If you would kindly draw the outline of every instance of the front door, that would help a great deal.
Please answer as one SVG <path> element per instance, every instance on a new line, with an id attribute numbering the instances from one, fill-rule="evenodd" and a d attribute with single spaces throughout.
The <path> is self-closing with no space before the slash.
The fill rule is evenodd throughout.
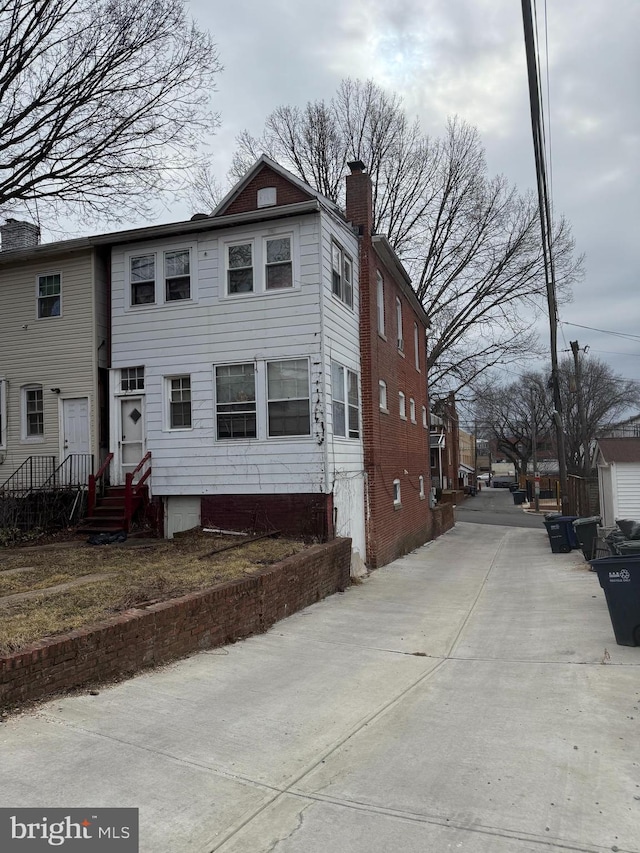
<path id="1" fill-rule="evenodd" d="M 87 396 L 86 397 L 62 399 L 62 421 L 63 425 L 62 446 L 62 458 L 64 463 L 61 473 L 61 478 L 66 485 L 82 485 L 88 483 L 88 477 L 91 472 L 92 464 L 90 456 L 89 404 Z"/>
<path id="2" fill-rule="evenodd" d="M 143 455 L 144 432 L 143 402 L 141 397 L 127 397 L 120 399 L 120 423 L 121 427 L 120 444 L 120 466 L 122 475 L 121 482 L 124 482 L 126 474 L 132 472 L 141 460 Z"/>

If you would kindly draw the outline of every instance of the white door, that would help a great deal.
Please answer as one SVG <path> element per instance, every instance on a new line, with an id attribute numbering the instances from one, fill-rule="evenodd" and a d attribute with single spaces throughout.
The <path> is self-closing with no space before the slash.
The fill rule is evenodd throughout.
<path id="1" fill-rule="evenodd" d="M 120 399 L 120 425 L 121 429 L 120 438 L 120 456 L 121 482 L 124 482 L 126 473 L 131 473 L 141 460 L 143 455 L 144 433 L 143 401 L 141 397 L 128 397 Z"/>
<path id="2" fill-rule="evenodd" d="M 62 399 L 62 420 L 63 424 L 62 447 L 62 459 L 64 465 L 61 471 L 61 479 L 65 485 L 82 485 L 87 483 L 92 466 L 90 456 L 89 403 L 87 396 L 79 398 Z"/>

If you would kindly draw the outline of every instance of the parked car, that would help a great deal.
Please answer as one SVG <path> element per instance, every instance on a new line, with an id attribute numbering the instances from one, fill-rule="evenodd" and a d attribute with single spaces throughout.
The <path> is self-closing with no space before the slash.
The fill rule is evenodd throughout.
<path id="1" fill-rule="evenodd" d="M 490 482 L 491 478 L 491 474 L 486 472 L 478 475 L 477 476 L 477 481 L 486 482 Z"/>
<path id="2" fill-rule="evenodd" d="M 513 476 L 494 476 L 492 482 L 493 488 L 509 488 L 515 482 Z"/>

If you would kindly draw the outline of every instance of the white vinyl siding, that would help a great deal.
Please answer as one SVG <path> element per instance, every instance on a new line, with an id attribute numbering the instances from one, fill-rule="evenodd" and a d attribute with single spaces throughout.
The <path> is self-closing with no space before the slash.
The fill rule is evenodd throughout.
<path id="1" fill-rule="evenodd" d="M 623 518 L 640 519 L 640 463 L 616 463 L 614 467 L 614 479 L 616 490 L 616 518 Z"/>

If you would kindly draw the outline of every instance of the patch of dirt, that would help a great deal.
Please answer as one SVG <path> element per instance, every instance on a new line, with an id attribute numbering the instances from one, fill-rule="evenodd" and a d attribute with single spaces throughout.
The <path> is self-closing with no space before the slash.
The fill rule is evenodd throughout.
<path id="1" fill-rule="evenodd" d="M 242 540 L 238 537 L 204 533 L 197 529 L 172 540 L 157 540 L 138 543 L 131 539 L 122 544 L 91 546 L 87 544 L 49 543 L 49 547 L 5 549 L 0 554 L 0 597 L 42 590 L 43 594 L 32 599 L 12 602 L 3 607 L 0 625 L 0 654 L 14 652 L 33 642 L 86 626 L 128 609 L 173 598 L 254 573 L 307 547 L 303 542 L 281 538 L 263 538 L 256 542 Z M 110 577 L 81 586 L 73 586 L 54 595 L 44 595 L 44 589 L 75 581 L 85 575 L 104 574 Z"/>

